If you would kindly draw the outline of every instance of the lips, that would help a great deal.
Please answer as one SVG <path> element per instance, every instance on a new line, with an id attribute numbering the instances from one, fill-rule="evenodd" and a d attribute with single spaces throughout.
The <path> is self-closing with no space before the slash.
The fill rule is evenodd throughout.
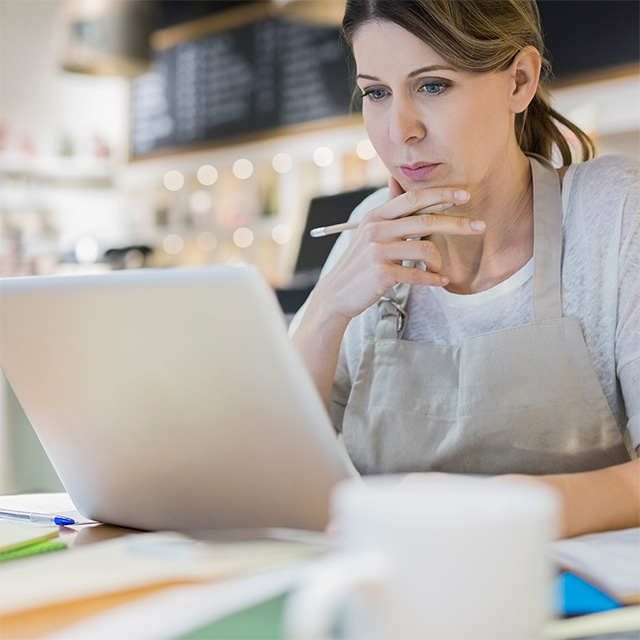
<path id="1" fill-rule="evenodd" d="M 439 163 L 429 163 L 420 162 L 409 165 L 401 165 L 400 169 L 405 176 L 410 179 L 423 179 L 433 172 L 439 165 Z"/>

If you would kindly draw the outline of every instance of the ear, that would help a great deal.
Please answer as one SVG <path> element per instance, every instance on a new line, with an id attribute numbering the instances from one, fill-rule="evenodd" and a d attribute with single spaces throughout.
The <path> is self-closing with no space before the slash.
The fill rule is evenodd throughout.
<path id="1" fill-rule="evenodd" d="M 514 114 L 524 112 L 535 95 L 538 85 L 541 68 L 541 58 L 540 54 L 536 48 L 532 46 L 527 46 L 516 54 L 509 68 L 509 74 L 512 80 L 509 97 L 511 110 Z"/>

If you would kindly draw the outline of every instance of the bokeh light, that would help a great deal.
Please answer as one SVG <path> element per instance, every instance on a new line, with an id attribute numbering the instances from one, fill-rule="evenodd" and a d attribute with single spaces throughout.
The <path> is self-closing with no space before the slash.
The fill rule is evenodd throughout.
<path id="1" fill-rule="evenodd" d="M 376 156 L 376 152 L 370 140 L 364 139 L 359 142 L 356 147 L 356 153 L 358 157 L 364 160 L 370 160 Z"/>
<path id="2" fill-rule="evenodd" d="M 283 174 L 288 172 L 292 169 L 293 165 L 293 161 L 292 157 L 288 154 L 284 153 L 278 153 L 273 157 L 272 162 L 272 166 L 274 170 L 278 173 Z"/>
<path id="3" fill-rule="evenodd" d="M 234 231 L 233 236 L 233 241 L 236 246 L 240 248 L 246 248 L 253 244 L 254 238 L 254 234 L 249 228 L 245 227 L 240 227 Z"/>
<path id="4" fill-rule="evenodd" d="M 284 245 L 291 241 L 292 237 L 292 230 L 288 225 L 284 224 L 278 224 L 273 228 L 272 233 L 272 238 L 274 242 L 280 245 Z"/>
<path id="5" fill-rule="evenodd" d="M 210 165 L 202 165 L 198 170 L 196 175 L 198 180 L 201 184 L 205 186 L 209 186 L 213 184 L 217 181 L 218 177 L 218 171 L 214 166 Z"/>
<path id="6" fill-rule="evenodd" d="M 211 211 L 213 204 L 213 198 L 209 192 L 205 190 L 197 190 L 192 193 L 189 198 L 189 205 L 191 210 L 195 213 L 203 215 Z"/>
<path id="7" fill-rule="evenodd" d="M 87 264 L 95 263 L 97 261 L 99 254 L 99 247 L 97 241 L 92 237 L 87 236 L 79 239 L 75 245 L 74 254 L 78 263 Z"/>
<path id="8" fill-rule="evenodd" d="M 199 249 L 203 251 L 208 252 L 213 251 L 216 247 L 218 243 L 218 239 L 216 235 L 212 232 L 208 231 L 202 231 L 197 237 L 196 243 Z"/>
<path id="9" fill-rule="evenodd" d="M 165 237 L 163 243 L 163 247 L 166 253 L 173 255 L 177 255 L 183 250 L 184 246 L 184 241 L 180 235 L 174 234 L 170 234 Z"/>
<path id="10" fill-rule="evenodd" d="M 170 170 L 165 174 L 163 179 L 163 183 L 166 189 L 170 191 L 177 191 L 181 189 L 184 185 L 185 181 L 184 177 L 182 173 L 176 170 Z"/>
<path id="11" fill-rule="evenodd" d="M 232 168 L 233 173 L 237 178 L 242 179 L 247 179 L 252 176 L 254 171 L 254 167 L 252 163 L 247 159 L 242 158 L 235 161 Z"/>
<path id="12" fill-rule="evenodd" d="M 327 147 L 323 146 L 316 149 L 313 154 L 313 159 L 316 165 L 323 167 L 327 167 L 333 162 L 334 158 L 334 154 L 332 150 Z"/>

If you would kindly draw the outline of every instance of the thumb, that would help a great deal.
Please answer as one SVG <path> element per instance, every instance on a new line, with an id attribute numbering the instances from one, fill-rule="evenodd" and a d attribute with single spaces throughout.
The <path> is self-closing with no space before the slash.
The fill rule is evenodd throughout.
<path id="1" fill-rule="evenodd" d="M 405 193 L 405 191 L 400 184 L 394 177 L 390 175 L 388 180 L 389 188 L 389 200 L 394 198 Z"/>

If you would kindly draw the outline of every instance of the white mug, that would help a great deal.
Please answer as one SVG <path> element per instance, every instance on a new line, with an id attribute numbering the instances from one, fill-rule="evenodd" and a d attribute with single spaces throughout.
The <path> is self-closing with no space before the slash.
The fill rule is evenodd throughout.
<path id="1" fill-rule="evenodd" d="M 529 482 L 433 474 L 402 482 L 396 476 L 347 481 L 338 486 L 332 498 L 333 521 L 341 543 L 338 551 L 314 566 L 289 600 L 285 611 L 285 630 L 291 638 L 327 638 L 339 619 L 342 638 L 509 640 L 540 638 L 542 627 L 552 614 L 552 568 L 547 546 L 556 535 L 559 518 L 559 501 L 553 489 Z"/>

